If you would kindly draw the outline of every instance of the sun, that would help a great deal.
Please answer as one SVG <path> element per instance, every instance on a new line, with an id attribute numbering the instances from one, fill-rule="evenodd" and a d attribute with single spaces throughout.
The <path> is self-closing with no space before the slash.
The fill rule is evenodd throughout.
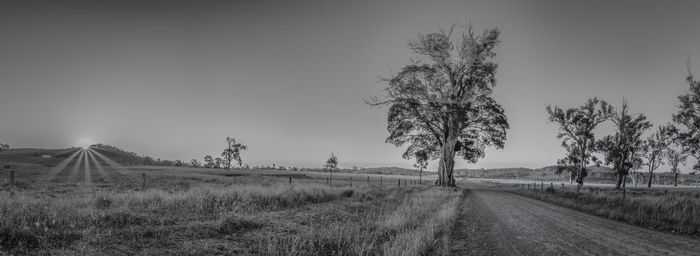
<path id="1" fill-rule="evenodd" d="M 90 138 L 86 137 L 84 137 L 76 141 L 76 146 L 85 149 L 89 148 L 90 146 L 95 144 L 95 141 Z"/>

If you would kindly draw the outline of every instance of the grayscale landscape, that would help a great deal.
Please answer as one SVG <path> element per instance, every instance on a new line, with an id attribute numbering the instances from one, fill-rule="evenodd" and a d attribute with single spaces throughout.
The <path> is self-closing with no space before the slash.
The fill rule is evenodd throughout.
<path id="1" fill-rule="evenodd" d="M 11 255 L 700 255 L 700 78 L 700 23 L 694 22 L 700 5 L 693 1 L 221 1 L 9 1 L 0 1 L 0 256 Z"/>

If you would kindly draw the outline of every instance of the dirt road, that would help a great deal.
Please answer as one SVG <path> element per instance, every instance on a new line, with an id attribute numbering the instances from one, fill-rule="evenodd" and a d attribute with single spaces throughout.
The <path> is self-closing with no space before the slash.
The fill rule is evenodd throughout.
<path id="1" fill-rule="evenodd" d="M 452 255 L 700 255 L 700 240 L 651 230 L 590 215 L 510 193 L 498 188 L 475 183 L 466 183 L 461 185 L 465 190 L 465 196 L 460 208 L 460 214 L 452 236 Z"/>

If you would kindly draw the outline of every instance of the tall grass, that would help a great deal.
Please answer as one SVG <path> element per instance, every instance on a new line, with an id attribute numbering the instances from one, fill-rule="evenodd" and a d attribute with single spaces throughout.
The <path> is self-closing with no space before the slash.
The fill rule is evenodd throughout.
<path id="1" fill-rule="evenodd" d="M 549 188 L 544 191 L 523 190 L 519 188 L 513 191 L 519 194 L 607 218 L 627 222 L 639 226 L 697 237 L 700 236 L 700 193 L 684 191 L 638 190 L 627 191 L 624 199 L 621 191 L 613 189 L 601 189 L 599 194 L 592 191 L 578 193 L 566 190 L 558 190 Z"/>
<path id="2" fill-rule="evenodd" d="M 56 199 L 34 198 L 27 195 L 16 195 L 0 194 L 0 251 L 13 253 L 55 249 L 66 247 L 99 228 L 113 229 L 136 225 L 173 225 L 199 219 L 216 219 L 227 212 L 245 212 L 277 210 L 333 200 L 358 194 L 353 190 L 343 189 L 311 184 L 302 186 L 284 185 L 271 186 L 251 185 L 229 186 L 210 186 L 193 188 L 187 191 L 169 192 L 161 190 L 133 191 L 120 193 L 108 192 L 96 192 L 93 197 L 81 198 L 60 198 Z M 252 225 L 247 222 L 224 220 L 219 226 L 223 232 Z"/>
<path id="3" fill-rule="evenodd" d="M 378 208 L 342 222 L 337 222 L 329 226 L 318 227 L 306 233 L 292 236 L 272 234 L 266 237 L 262 237 L 257 253 L 261 255 L 427 255 L 437 255 L 447 253 L 446 242 L 457 213 L 457 208 L 460 198 L 460 193 L 450 189 L 433 188 L 425 189 L 393 189 L 381 200 Z"/>

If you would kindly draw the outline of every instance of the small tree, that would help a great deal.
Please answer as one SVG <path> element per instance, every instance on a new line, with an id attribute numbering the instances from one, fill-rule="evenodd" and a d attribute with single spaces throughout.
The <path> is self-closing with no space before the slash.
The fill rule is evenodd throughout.
<path id="1" fill-rule="evenodd" d="M 204 161 L 206 169 L 207 168 L 213 168 L 214 166 L 214 161 L 212 156 L 208 155 L 204 157 Z"/>
<path id="2" fill-rule="evenodd" d="M 616 130 L 616 134 L 606 136 L 601 140 L 597 142 L 597 147 L 599 151 L 603 153 L 606 165 L 612 165 L 613 169 L 617 174 L 618 178 L 615 188 L 620 189 L 623 182 L 630 170 L 638 168 L 642 162 L 640 155 L 643 148 L 643 141 L 641 137 L 644 131 L 651 128 L 652 124 L 646 120 L 646 116 L 642 114 L 633 115 L 629 113 L 627 102 L 623 101 L 622 107 L 620 111 L 613 114 L 610 119 L 615 124 Z"/>
<path id="3" fill-rule="evenodd" d="M 590 161 L 598 161 L 592 154 L 595 150 L 595 136 L 593 132 L 597 125 L 609 119 L 613 114 L 613 108 L 604 101 L 600 101 L 596 98 L 588 100 L 584 105 L 577 108 L 571 108 L 564 110 L 556 106 L 547 105 L 546 109 L 549 115 L 549 120 L 559 125 L 559 130 L 556 138 L 562 139 L 562 146 L 567 152 L 567 156 L 559 161 L 560 165 L 564 163 L 569 166 L 573 165 L 577 167 L 575 173 L 576 181 L 579 185 L 583 185 L 583 181 L 587 174 L 586 167 Z"/>
<path id="4" fill-rule="evenodd" d="M 335 170 L 337 168 L 338 164 L 338 158 L 332 153 L 325 163 L 324 168 L 328 169 L 330 172 L 330 181 L 332 181 L 332 176 L 333 170 Z"/>
<path id="5" fill-rule="evenodd" d="M 191 167 L 200 167 L 201 165 L 199 161 L 195 159 L 191 159 L 190 163 L 189 163 Z"/>
<path id="6" fill-rule="evenodd" d="M 680 172 L 679 165 L 685 165 L 688 155 L 688 150 L 683 147 L 678 138 L 678 131 L 676 127 L 669 124 L 667 128 L 668 135 L 671 139 L 669 143 L 668 147 L 666 151 L 665 158 L 667 162 L 671 167 L 671 171 L 674 175 L 674 186 L 677 186 L 677 182 Z"/>
<path id="7" fill-rule="evenodd" d="M 654 171 L 663 164 L 663 161 L 665 157 L 665 152 L 667 149 L 670 139 L 668 136 L 669 135 L 668 128 L 663 126 L 659 127 L 657 131 L 646 139 L 643 144 L 642 158 L 646 160 L 644 164 L 648 167 L 648 187 L 651 187 L 652 180 Z"/>
<path id="8" fill-rule="evenodd" d="M 9 147 L 9 145 L 7 144 L 0 143 L 0 152 L 6 150 L 4 149 L 8 149 Z"/>
<path id="9" fill-rule="evenodd" d="M 214 159 L 214 168 L 221 168 L 223 161 L 223 159 L 218 157 Z"/>
<path id="10" fill-rule="evenodd" d="M 247 146 L 240 143 L 236 142 L 235 138 L 227 137 L 226 142 L 228 143 L 228 147 L 223 151 L 221 155 L 224 158 L 225 168 L 230 171 L 232 160 L 236 160 L 240 168 L 241 164 L 242 166 L 241 151 L 247 150 Z"/>
<path id="11" fill-rule="evenodd" d="M 415 155 L 416 163 L 412 166 L 419 170 L 419 182 L 422 182 L 422 171 L 427 168 L 428 162 L 430 159 L 428 152 L 424 150 L 418 150 L 420 151 L 416 151 Z"/>

